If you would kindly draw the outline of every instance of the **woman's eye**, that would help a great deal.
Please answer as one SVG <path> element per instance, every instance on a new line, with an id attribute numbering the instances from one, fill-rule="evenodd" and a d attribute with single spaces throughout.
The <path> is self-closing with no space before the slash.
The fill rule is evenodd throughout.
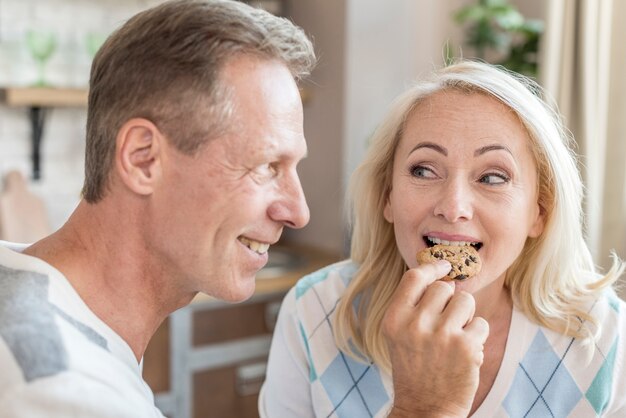
<path id="1" fill-rule="evenodd" d="M 411 168 L 411 175 L 415 177 L 422 178 L 435 178 L 436 176 L 434 172 L 429 168 L 421 165 L 416 165 Z"/>
<path id="2" fill-rule="evenodd" d="M 482 176 L 479 180 L 480 183 L 489 184 L 504 184 L 509 182 L 510 180 L 509 176 L 506 175 L 502 173 L 490 173 Z"/>

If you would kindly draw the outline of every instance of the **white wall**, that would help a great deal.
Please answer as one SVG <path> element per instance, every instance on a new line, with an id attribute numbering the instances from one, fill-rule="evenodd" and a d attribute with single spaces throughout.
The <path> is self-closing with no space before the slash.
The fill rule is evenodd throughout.
<path id="1" fill-rule="evenodd" d="M 547 12 L 547 7 L 550 1 L 542 0 L 512 0 L 511 3 L 515 5 L 522 14 L 527 18 L 537 19 L 544 20 Z"/>
<path id="2" fill-rule="evenodd" d="M 310 83 L 313 98 L 305 106 L 305 131 L 309 144 L 309 157 L 301 164 L 300 173 L 312 214 L 311 223 L 303 230 L 287 234 L 287 238 L 338 252 L 345 247 L 343 204 L 347 178 L 363 155 L 367 140 L 392 100 L 418 74 L 441 62 L 441 46 L 450 29 L 449 3 L 424 0 L 395 0 L 388 2 L 373 0 L 286 0 L 287 10 L 295 22 L 300 25 L 313 37 L 320 60 Z M 85 51 L 85 34 L 90 31 L 109 32 L 132 14 L 160 0 L 0 0 L 0 86 L 31 85 L 36 79 L 35 65 L 26 48 L 25 33 L 34 27 L 53 29 L 59 37 L 58 51 L 47 66 L 47 79 L 58 86 L 81 87 L 87 84 L 90 58 Z M 85 109 L 50 109 L 46 123 L 42 149 L 42 180 L 31 184 L 32 189 L 45 199 L 53 229 L 61 225 L 78 202 L 83 175 Z M 30 177 L 30 127 L 26 109 L 0 106 L 0 175 L 12 169 L 18 169 Z"/>
<path id="3" fill-rule="evenodd" d="M 301 175 L 311 211 L 311 222 L 305 229 L 287 235 L 292 239 L 335 251 L 345 251 L 347 242 L 344 214 L 345 189 L 350 175 L 363 157 L 369 138 L 384 115 L 393 99 L 418 76 L 443 62 L 442 47 L 445 41 L 451 38 L 455 43 L 458 35 L 450 17 L 452 5 L 447 2 L 435 2 L 428 0 L 393 0 L 384 2 L 377 0 L 321 0 L 310 2 L 293 0 L 290 7 L 293 20 L 313 36 L 320 63 L 312 76 L 312 101 L 305 106 L 305 131 L 309 145 L 310 157 L 302 163 Z"/>
<path id="4" fill-rule="evenodd" d="M 346 230 L 343 215 L 345 190 L 350 176 L 363 157 L 370 137 L 384 116 L 394 98 L 418 77 L 444 64 L 444 46 L 447 42 L 455 50 L 464 49 L 462 29 L 452 20 L 454 12 L 474 0 L 388 0 L 345 0 L 337 2 L 324 0 L 313 2 L 294 2 L 294 10 L 307 8 L 306 12 L 293 14 L 295 22 L 309 29 L 317 38 L 316 49 L 322 58 L 322 70 L 312 74 L 316 85 L 319 81 L 320 71 L 324 73 L 322 85 L 342 89 L 321 97 L 314 97 L 315 104 L 304 110 L 310 148 L 324 147 L 325 159 L 312 158 L 302 170 L 306 191 L 310 199 L 312 218 L 311 225 L 296 235 L 298 239 L 331 249 L 339 249 L 346 241 Z M 543 18 L 545 5 L 541 0 L 518 0 L 513 2 L 526 17 Z M 339 15 L 342 6 L 345 18 L 343 31 L 335 26 L 343 23 L 335 18 L 329 26 L 328 17 L 314 13 L 322 4 L 325 11 Z M 335 53 L 343 49 L 343 64 Z M 340 181 L 335 180 L 338 168 L 334 164 L 339 164 Z M 327 4 L 335 4 L 336 10 L 329 9 Z M 332 62 L 325 59 L 331 50 Z M 310 173 L 315 173 L 315 183 L 311 181 Z M 327 176 L 325 170 L 332 172 L 332 176 Z"/>
<path id="5" fill-rule="evenodd" d="M 312 215 L 310 224 L 302 230 L 285 234 L 288 239 L 334 251 L 345 249 L 346 233 L 343 213 L 345 189 L 349 176 L 363 156 L 369 137 L 383 117 L 391 102 L 413 79 L 443 62 L 443 44 L 448 41 L 457 46 L 461 44 L 460 30 L 451 19 L 452 13 L 470 0 L 285 0 L 288 13 L 313 39 L 320 62 L 307 86 L 312 90 L 311 100 L 305 106 L 305 128 L 310 156 L 302 162 L 299 170 Z M 84 86 L 88 78 L 89 57 L 85 54 L 84 39 L 87 32 L 93 29 L 107 33 L 137 11 L 161 1 L 152 0 L 0 0 L 0 85 L 29 85 L 35 80 L 34 66 L 24 44 L 25 33 L 35 22 L 42 27 L 50 27 L 58 32 L 64 53 L 57 54 L 50 62 L 48 76 L 56 84 L 66 86 Z M 31 186 L 47 201 L 53 228 L 59 228 L 78 201 L 83 177 L 83 166 L 85 111 L 80 109 L 52 109 L 48 118 L 43 143 L 43 180 Z M 0 175 L 13 167 L 30 174 L 30 130 L 26 109 L 11 109 L 0 104 Z"/>
<path id="6" fill-rule="evenodd" d="M 28 85 L 36 81 L 35 63 L 29 53 L 26 41 L 26 33 L 31 30 L 49 31 L 55 33 L 57 40 L 57 49 L 47 65 L 47 79 L 56 86 L 71 86 L 82 87 L 87 83 L 90 60 L 86 45 L 86 36 L 89 32 L 108 34 L 121 23 L 136 12 L 152 4 L 157 4 L 158 0 L 16 0 L 0 0 L 0 85 Z"/>
<path id="7" fill-rule="evenodd" d="M 311 212 L 311 220 L 308 226 L 298 231 L 284 231 L 286 239 L 337 252 L 341 250 L 343 245 L 343 224 L 341 214 L 344 193 L 341 180 L 344 156 L 343 145 L 344 106 L 346 38 L 346 0 L 322 0 L 310 1 L 294 0 L 289 3 L 288 11 L 293 21 L 304 29 L 306 33 L 312 37 L 319 62 L 310 79 L 305 85 L 311 91 L 311 98 L 304 106 L 304 123 L 309 155 L 299 166 L 299 173 Z"/>
<path id="8" fill-rule="evenodd" d="M 382 2 L 375 0 L 350 0 L 350 11 L 347 24 L 348 28 L 346 79 L 346 93 L 347 99 L 345 105 L 346 122 L 344 133 L 347 160 L 343 171 L 345 182 L 363 156 L 369 138 L 383 117 L 394 98 L 408 87 L 418 77 L 443 64 L 443 45 L 448 38 L 456 43 L 456 33 L 451 23 L 449 9 L 446 2 L 434 2 L 427 0 L 396 0 L 389 2 Z"/>
<path id="9" fill-rule="evenodd" d="M 86 51 L 85 38 L 89 31 L 108 33 L 133 14 L 149 5 L 158 2 L 154 0 L 107 0 L 0 0 L 0 86 L 30 86 L 38 79 L 35 64 L 28 51 L 25 39 L 27 31 L 33 29 L 46 29 L 54 32 L 58 40 L 58 45 L 46 68 L 46 78 L 53 85 L 66 87 L 85 87 L 88 80 L 90 57 Z M 83 179 L 84 144 L 86 113 L 84 109 L 55 108 L 48 111 L 42 145 L 42 180 L 30 184 L 32 190 L 45 200 L 52 229 L 56 229 L 61 225 L 78 202 Z M 31 174 L 30 147 L 30 124 L 27 108 L 9 108 L 0 103 L 0 177 L 9 170 L 18 169 L 29 178 Z"/>

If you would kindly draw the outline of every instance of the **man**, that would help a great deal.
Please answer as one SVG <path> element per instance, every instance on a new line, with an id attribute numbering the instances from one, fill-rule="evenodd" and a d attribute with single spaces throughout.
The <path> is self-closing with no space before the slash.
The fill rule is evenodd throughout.
<path id="1" fill-rule="evenodd" d="M 300 228 L 308 222 L 309 214 L 295 167 L 306 154 L 301 101 L 295 80 L 309 73 L 316 60 L 310 42 L 300 29 L 285 20 L 234 1 L 171 1 L 134 16 L 108 39 L 96 56 L 91 71 L 87 127 L 85 179 L 83 199 L 62 229 L 29 247 L 7 244 L 0 246 L 0 407 L 2 417 L 162 417 L 154 405 L 153 395 L 141 377 L 140 362 L 148 342 L 160 323 L 173 311 L 188 304 L 199 291 L 227 301 L 241 301 L 253 295 L 255 274 L 266 264 L 268 247 L 278 240 L 284 227 Z"/>

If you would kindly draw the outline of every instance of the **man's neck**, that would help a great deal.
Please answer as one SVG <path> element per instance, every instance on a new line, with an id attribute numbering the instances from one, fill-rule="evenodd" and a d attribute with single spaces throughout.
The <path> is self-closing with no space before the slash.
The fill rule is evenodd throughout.
<path id="1" fill-rule="evenodd" d="M 122 219 L 117 215 L 108 217 L 107 208 L 81 202 L 66 224 L 57 232 L 26 249 L 23 253 L 39 258 L 53 266 L 64 275 L 90 309 L 104 322 L 126 341 L 139 362 L 151 337 L 167 315 L 190 301 L 194 294 L 178 295 L 175 289 L 168 290 L 168 284 L 172 284 L 174 278 L 166 276 L 156 260 L 145 250 L 146 246 L 140 241 L 142 236 L 130 214 Z"/>

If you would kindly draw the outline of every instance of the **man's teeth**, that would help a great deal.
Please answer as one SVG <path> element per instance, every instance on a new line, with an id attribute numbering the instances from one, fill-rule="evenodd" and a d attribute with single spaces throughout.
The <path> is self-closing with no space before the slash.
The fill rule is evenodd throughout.
<path id="1" fill-rule="evenodd" d="M 458 246 L 468 246 L 474 243 L 470 242 L 460 241 L 450 241 L 432 237 L 427 237 L 427 239 L 431 242 L 435 244 L 447 245 Z"/>
<path id="2" fill-rule="evenodd" d="M 254 251 L 260 254 L 263 254 L 267 252 L 270 246 L 270 244 L 264 243 L 259 242 L 248 239 L 244 237 L 239 237 L 239 241 L 241 242 L 249 248 Z"/>

